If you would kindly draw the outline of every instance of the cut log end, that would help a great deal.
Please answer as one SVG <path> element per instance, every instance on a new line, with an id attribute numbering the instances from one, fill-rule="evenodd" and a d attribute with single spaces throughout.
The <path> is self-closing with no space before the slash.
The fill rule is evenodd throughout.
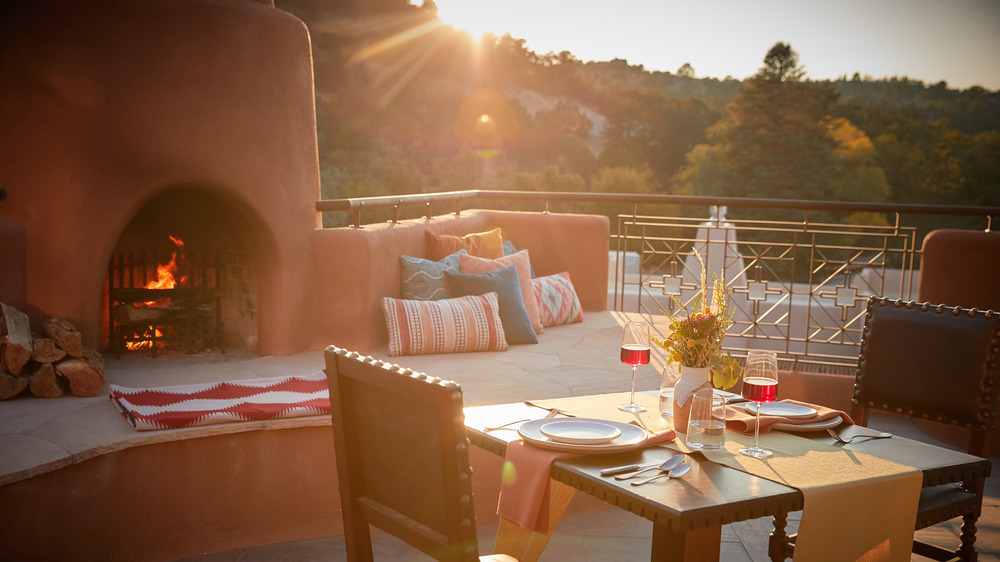
<path id="1" fill-rule="evenodd" d="M 29 384 L 29 388 L 32 394 L 41 398 L 57 398 L 65 395 L 65 384 L 57 377 L 55 369 L 51 363 L 41 363 L 30 376 Z"/>
<path id="2" fill-rule="evenodd" d="M 15 397 L 21 394 L 29 385 L 29 377 L 25 376 L 14 376 L 0 369 L 0 400 L 7 400 Z"/>
<path id="3" fill-rule="evenodd" d="M 55 364 L 55 369 L 57 373 L 68 381 L 72 394 L 78 396 L 98 396 L 106 383 L 103 357 L 97 352 L 88 348 L 84 348 L 83 357 L 65 359 Z"/>
<path id="4" fill-rule="evenodd" d="M 55 340 L 48 338 L 35 338 L 33 341 L 33 351 L 31 359 L 40 363 L 53 363 L 63 358 L 67 355 L 66 351 L 58 346 Z"/>
<path id="5" fill-rule="evenodd" d="M 22 369 L 30 359 L 33 351 L 32 339 L 29 320 L 26 314 L 6 304 L 0 303 L 0 331 L 6 344 L 3 347 L 3 363 L 7 371 L 16 376 L 20 374 Z"/>
<path id="6" fill-rule="evenodd" d="M 46 335 L 56 341 L 59 347 L 65 350 L 67 354 L 73 357 L 81 357 L 83 353 L 82 337 L 80 333 L 72 323 L 65 319 L 59 318 L 53 318 L 45 322 L 44 328 Z"/>

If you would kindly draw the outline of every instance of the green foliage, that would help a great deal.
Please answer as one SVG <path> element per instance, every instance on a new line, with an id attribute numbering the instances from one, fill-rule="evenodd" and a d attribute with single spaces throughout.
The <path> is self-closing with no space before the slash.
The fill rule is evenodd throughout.
<path id="1" fill-rule="evenodd" d="M 650 336 L 652 342 L 666 351 L 668 356 L 667 364 L 679 363 L 683 366 L 696 367 L 709 367 L 713 384 L 716 388 L 728 389 L 737 383 L 741 374 L 741 367 L 728 350 L 723 351 L 721 347 L 727 331 L 733 322 L 733 313 L 730 307 L 730 293 L 724 280 L 712 271 L 711 276 L 712 297 L 709 303 L 707 270 L 700 254 L 694 253 L 702 267 L 701 276 L 701 288 L 694 298 L 690 310 L 672 294 L 671 298 L 683 314 L 671 315 L 670 332 L 663 340 Z"/>
<path id="2" fill-rule="evenodd" d="M 613 168 L 602 168 L 591 182 L 591 191 L 605 193 L 620 193 L 653 194 L 660 192 L 661 188 L 656 180 L 652 178 L 649 169 L 640 170 L 627 167 L 617 167 Z"/>
<path id="3" fill-rule="evenodd" d="M 832 111 L 836 102 L 836 94 L 828 84 L 790 81 L 757 77 L 745 82 L 726 116 L 710 128 L 708 135 L 710 149 L 701 151 L 689 159 L 689 168 L 706 164 L 710 170 L 684 169 L 680 175 L 686 182 L 685 187 L 693 194 L 782 199 L 832 199 L 834 195 L 835 160 L 833 152 L 836 146 L 828 131 L 825 121 Z"/>
<path id="4" fill-rule="evenodd" d="M 758 75 L 748 80 L 696 78 L 690 64 L 675 73 L 649 70 L 621 59 L 584 63 L 568 52 L 537 54 L 519 38 L 488 36 L 481 42 L 437 22 L 432 2 L 421 8 L 403 0 L 356 3 L 279 0 L 276 6 L 300 17 L 308 25 L 312 42 L 322 198 L 335 198 L 480 188 L 627 192 L 983 205 L 1000 205 L 1000 93 L 977 88 L 957 92 L 943 83 L 928 85 L 904 77 L 877 80 L 857 75 L 833 82 L 808 81 L 791 44 L 777 43 L 767 52 Z M 614 217 L 622 208 L 588 209 Z M 326 222 L 347 220 L 327 213 Z M 923 217 L 911 219 L 923 229 Z"/>

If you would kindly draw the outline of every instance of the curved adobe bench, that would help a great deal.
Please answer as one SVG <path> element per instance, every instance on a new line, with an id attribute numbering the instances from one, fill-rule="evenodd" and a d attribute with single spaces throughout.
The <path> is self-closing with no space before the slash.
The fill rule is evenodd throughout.
<path id="1" fill-rule="evenodd" d="M 480 210 L 469 210 L 461 214 L 370 225 L 359 228 L 349 227 L 318 230 L 314 232 L 312 249 L 317 293 L 315 346 L 318 350 L 330 343 L 365 354 L 370 354 L 388 342 L 381 305 L 382 297 L 401 297 L 399 255 L 426 258 L 425 230 L 440 234 L 461 235 L 501 228 L 505 239 L 510 240 L 519 250 L 527 249 L 536 275 L 543 276 L 565 271 L 569 273 L 584 311 L 602 311 L 607 309 L 608 264 L 610 229 L 607 216 Z"/>

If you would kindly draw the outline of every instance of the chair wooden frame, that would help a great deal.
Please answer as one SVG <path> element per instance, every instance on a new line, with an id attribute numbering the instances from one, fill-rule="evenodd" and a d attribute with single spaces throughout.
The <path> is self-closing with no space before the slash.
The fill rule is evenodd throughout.
<path id="1" fill-rule="evenodd" d="M 875 409 L 964 428 L 970 431 L 967 453 L 987 457 L 987 433 L 995 429 L 1000 397 L 1000 313 L 874 297 L 868 299 L 850 416 L 858 425 L 867 426 L 870 411 Z M 975 545 L 976 522 L 981 512 L 985 480 L 981 478 L 969 478 L 962 482 L 942 482 L 922 489 L 914 528 L 918 530 L 962 516 L 961 543 L 954 551 L 915 540 L 912 553 L 938 560 L 978 560 Z M 776 517 L 769 549 L 772 559 L 779 560 L 793 553 L 795 539 L 784 534 L 785 517 Z"/>
<path id="2" fill-rule="evenodd" d="M 330 392 L 332 421 L 347 553 L 351 561 L 372 561 L 373 556 L 369 524 L 386 531 L 436 559 L 446 561 L 479 560 L 468 445 L 464 423 L 462 390 L 457 383 L 439 379 L 330 345 L 325 351 L 326 370 Z"/>

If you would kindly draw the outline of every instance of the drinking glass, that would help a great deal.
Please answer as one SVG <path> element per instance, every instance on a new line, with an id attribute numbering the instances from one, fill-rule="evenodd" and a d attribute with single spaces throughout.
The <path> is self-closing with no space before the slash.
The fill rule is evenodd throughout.
<path id="1" fill-rule="evenodd" d="M 726 423 L 722 397 L 715 394 L 713 388 L 707 386 L 695 392 L 691 399 L 690 414 L 686 434 L 686 443 L 692 450 L 719 450 L 724 447 Z M 717 410 L 721 415 L 717 416 Z"/>
<path id="2" fill-rule="evenodd" d="M 624 327 L 620 356 L 621 362 L 632 366 L 632 381 L 630 399 L 629 404 L 618 406 L 619 410 L 635 413 L 645 412 L 646 408 L 634 402 L 634 391 L 637 366 L 650 363 L 650 347 L 649 324 L 642 322 L 627 322 Z"/>
<path id="3" fill-rule="evenodd" d="M 754 443 L 752 447 L 738 449 L 741 454 L 756 458 L 772 456 L 773 452 L 758 447 L 761 404 L 771 402 L 776 399 L 777 379 L 777 354 L 773 351 L 749 351 L 743 373 L 742 397 L 756 403 L 756 417 Z"/>

